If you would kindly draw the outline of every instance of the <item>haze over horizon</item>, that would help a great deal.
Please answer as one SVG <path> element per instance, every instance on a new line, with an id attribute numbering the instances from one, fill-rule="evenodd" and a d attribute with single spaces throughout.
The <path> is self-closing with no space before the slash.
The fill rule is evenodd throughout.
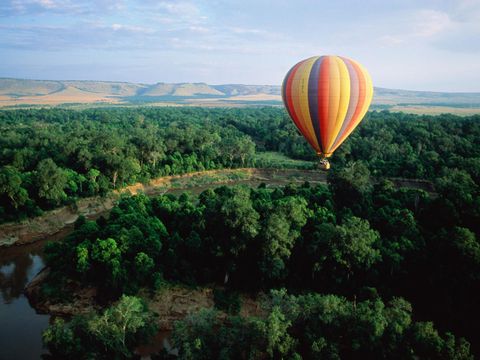
<path id="1" fill-rule="evenodd" d="M 369 71 L 376 87 L 418 90 L 464 92 L 480 92 L 480 0 L 441 1 L 427 0 L 388 1 L 370 0 L 361 2 L 345 1 L 322 3 L 311 0 L 287 1 L 192 1 L 153 1 L 101 0 L 97 1 L 51 0 L 5 0 L 0 5 L 0 77 L 52 80 L 83 80 L 155 83 L 204 82 L 210 84 L 260 84 L 279 85 L 288 69 L 299 60 L 315 55 L 336 54 L 353 58 L 363 64 Z"/>

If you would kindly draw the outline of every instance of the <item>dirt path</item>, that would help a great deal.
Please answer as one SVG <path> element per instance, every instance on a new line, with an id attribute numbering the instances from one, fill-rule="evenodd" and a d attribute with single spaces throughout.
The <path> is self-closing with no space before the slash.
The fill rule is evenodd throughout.
<path id="1" fill-rule="evenodd" d="M 326 174 L 315 170 L 242 168 L 240 169 L 227 169 L 196 172 L 180 175 L 161 177 L 153 180 L 148 184 L 137 183 L 113 192 L 106 198 L 96 197 L 84 198 L 77 201 L 76 206 L 66 206 L 46 212 L 40 216 L 20 222 L 5 223 L 0 225 L 0 248 L 15 245 L 22 245 L 38 241 L 54 235 L 59 232 L 63 231 L 74 223 L 80 215 L 93 219 L 109 211 L 115 204 L 120 194 L 126 192 L 136 194 L 141 191 L 148 195 L 154 195 L 169 192 L 179 192 L 187 190 L 198 193 L 209 187 L 231 183 L 244 183 L 252 185 L 257 185 L 263 182 L 274 185 L 282 185 L 292 182 L 299 182 L 308 181 L 315 183 L 326 181 Z"/>

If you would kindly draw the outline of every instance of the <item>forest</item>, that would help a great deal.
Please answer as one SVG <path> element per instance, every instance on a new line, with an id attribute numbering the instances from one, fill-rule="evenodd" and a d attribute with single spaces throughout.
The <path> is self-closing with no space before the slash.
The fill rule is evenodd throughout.
<path id="1" fill-rule="evenodd" d="M 423 116 L 383 111 L 371 113 L 333 156 L 327 184 L 308 184 L 271 187 L 223 186 L 206 190 L 199 195 L 122 196 L 109 215 L 93 221 L 81 217 L 75 224 L 75 231 L 63 241 L 49 243 L 45 248 L 50 274 L 42 289 L 44 297 L 69 302 L 68 284 L 73 282 L 96 287 L 102 310 L 67 321 L 58 318 L 43 335 L 52 358 L 135 358 L 135 348 L 156 334 L 155 317 L 143 297 L 174 285 L 215 288 L 215 309 L 205 309 L 177 322 L 172 337 L 180 359 L 472 359 L 480 354 L 480 317 L 478 289 L 480 273 L 480 116 Z M 272 150 L 294 159 L 310 160 L 315 168 L 315 156 L 281 108 L 212 109 L 180 107 L 71 110 L 51 109 L 0 111 L 0 222 L 22 219 L 87 196 L 104 195 L 134 181 L 146 182 L 154 177 L 212 169 L 268 166 L 255 155 Z M 260 316 L 240 316 L 240 294 L 263 294 Z M 429 180 L 435 190 L 431 191 L 396 186 L 393 178 Z M 173 357 L 164 352 L 151 356 L 158 359 Z"/>
<path id="2" fill-rule="evenodd" d="M 0 222 L 23 219 L 64 204 L 71 204 L 81 197 L 101 195 L 130 183 L 145 182 L 156 177 L 210 169 L 268 165 L 256 160 L 255 154 L 265 151 L 276 151 L 295 159 L 315 160 L 314 154 L 300 135 L 283 109 L 273 107 L 232 109 L 177 108 L 90 109 L 79 111 L 60 109 L 31 109 L 0 112 Z M 432 116 L 420 116 L 382 111 L 369 113 L 362 125 L 335 154 L 331 164 L 338 168 L 360 160 L 375 177 L 399 177 L 437 180 L 441 177 L 469 175 L 477 184 L 480 174 L 480 161 L 478 157 L 479 130 L 478 115 L 466 118 L 450 115 Z M 451 174 L 450 169 L 460 172 Z"/>

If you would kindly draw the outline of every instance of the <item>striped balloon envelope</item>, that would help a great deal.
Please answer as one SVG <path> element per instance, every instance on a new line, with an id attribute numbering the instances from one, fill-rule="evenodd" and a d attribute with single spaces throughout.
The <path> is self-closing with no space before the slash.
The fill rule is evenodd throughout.
<path id="1" fill-rule="evenodd" d="M 289 114 L 296 126 L 319 156 L 326 158 L 330 157 L 333 153 L 359 124 L 368 110 L 373 94 L 373 89 L 371 77 L 362 65 L 355 61 L 347 58 L 336 56 L 317 56 L 301 61 L 291 68 L 284 80 L 282 86 L 282 97 Z"/>

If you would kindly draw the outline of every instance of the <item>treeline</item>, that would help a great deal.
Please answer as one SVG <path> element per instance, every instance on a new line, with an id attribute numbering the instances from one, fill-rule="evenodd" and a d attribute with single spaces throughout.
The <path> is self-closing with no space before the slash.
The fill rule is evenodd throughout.
<path id="1" fill-rule="evenodd" d="M 255 151 L 277 151 L 296 159 L 316 160 L 314 153 L 300 135 L 284 110 L 272 107 L 245 109 L 213 109 L 179 107 L 175 108 L 138 108 L 70 110 L 60 109 L 37 109 L 6 111 L 0 113 L 0 222 L 15 220 L 40 214 L 42 210 L 73 202 L 79 197 L 102 195 L 113 189 L 138 181 L 145 182 L 154 177 L 228 167 L 255 166 Z M 382 111 L 369 113 L 364 121 L 334 155 L 331 161 L 334 167 L 343 167 L 351 161 L 363 161 L 375 176 L 435 179 L 448 174 L 450 168 L 454 168 L 466 173 L 477 183 L 480 177 L 480 136 L 479 116 L 461 118 L 453 115 L 421 116 Z"/>
<path id="2" fill-rule="evenodd" d="M 290 318 L 295 312 L 284 311 L 284 332 L 292 339 L 285 356 L 293 356 L 294 352 L 310 358 L 313 347 L 333 358 L 356 358 L 360 357 L 391 358 L 398 349 L 414 349 L 412 357 L 454 359 L 458 349 L 459 359 L 469 358 L 468 344 L 449 335 L 439 335 L 432 325 L 423 321 L 434 321 L 442 334 L 449 331 L 466 338 L 475 346 L 479 343 L 480 296 L 475 291 L 480 279 L 480 192 L 478 186 L 467 173 L 457 169 L 437 180 L 437 194 L 430 194 L 421 190 L 397 188 L 388 180 L 373 183 L 368 167 L 359 162 L 331 171 L 328 186 L 288 186 L 281 188 L 222 187 L 205 191 L 197 197 L 165 195 L 151 198 L 145 196 L 123 197 L 107 219 L 77 222 L 76 229 L 64 242 L 52 243 L 46 248 L 47 262 L 52 269 L 49 283 L 43 288 L 46 296 L 61 296 L 67 282 L 73 280 L 96 286 L 104 300 L 119 297 L 122 293 L 135 294 L 142 286 L 155 291 L 168 282 L 201 285 L 212 283 L 225 284 L 229 291 L 265 291 L 284 287 L 292 294 L 311 293 L 334 294 L 338 297 L 324 298 L 312 295 L 319 303 L 333 301 L 338 307 L 330 325 L 310 324 L 303 318 Z M 390 310 L 405 321 L 400 334 L 392 339 L 387 329 L 398 321 L 387 317 Z M 349 335 L 352 318 L 364 325 L 357 335 Z M 189 334 L 184 341 L 197 341 L 195 326 Z M 222 338 L 211 335 L 219 348 L 226 347 Z M 230 347 L 241 346 L 233 338 L 227 341 Z M 361 307 L 367 313 L 347 313 Z M 396 298 L 404 298 L 414 306 L 411 313 L 408 303 Z M 269 357 L 278 358 L 278 352 L 273 350 Z M 202 331 L 217 332 L 206 325 Z M 310 332 L 317 334 L 311 338 L 304 335 Z M 202 359 L 201 355 L 189 357 L 183 358 Z M 183 344 L 183 340 L 175 344 L 182 349 Z M 387 353 L 379 353 L 381 346 Z"/>
<path id="3" fill-rule="evenodd" d="M 368 113 L 360 125 L 338 149 L 331 158 L 332 167 L 344 167 L 347 163 L 360 160 L 366 164 L 374 176 L 383 177 L 401 177 L 433 180 L 446 174 L 449 169 L 455 168 L 466 172 L 478 182 L 480 177 L 480 115 L 461 117 L 450 114 L 434 116 L 372 111 Z M 256 142 L 258 150 L 278 151 L 293 158 L 315 160 L 315 154 L 298 132 L 283 110 L 276 108 L 262 108 L 260 109 L 232 109 L 227 122 L 251 137 Z"/>
<path id="4" fill-rule="evenodd" d="M 124 109 L 72 111 L 59 109 L 0 111 L 0 200 L 0 222 L 39 214 L 41 210 L 72 202 L 79 197 L 107 194 L 109 190 L 139 181 L 145 182 L 154 177 L 228 167 L 252 166 L 255 145 L 250 138 L 232 126 L 226 126 L 215 121 L 220 114 L 215 114 L 214 119 L 209 119 L 210 113 L 199 109 L 142 109 L 134 110 Z"/>
<path id="5" fill-rule="evenodd" d="M 190 360 L 231 359 L 364 359 L 439 359 L 473 360 L 469 343 L 462 338 L 457 340 L 451 333 L 440 334 L 432 322 L 414 321 L 411 305 L 401 298 L 393 298 L 386 305 L 377 295 L 351 301 L 341 296 L 313 294 L 294 296 L 284 290 L 274 291 L 262 301 L 263 315 L 259 317 L 245 317 L 234 315 L 221 316 L 215 309 L 203 309 L 176 322 L 172 335 L 177 354 L 170 354 L 165 350 L 149 355 L 153 360 L 170 359 Z M 101 312 L 75 316 L 69 323 L 58 317 L 43 334 L 43 340 L 50 352 L 44 359 L 111 359 L 140 358 L 137 348 L 150 342 L 158 329 L 155 316 L 140 298 L 123 295 L 119 301 Z"/>
<path id="6" fill-rule="evenodd" d="M 226 320 L 221 320 L 214 310 L 204 310 L 192 315 L 177 323 L 173 332 L 173 339 L 179 350 L 179 357 L 157 356 L 155 359 L 275 359 L 405 359 L 473 359 L 467 342 L 463 339 L 457 339 L 450 333 L 440 335 L 431 322 L 413 321 L 411 304 L 400 298 L 392 298 L 387 305 L 378 297 L 367 298 L 360 300 L 350 301 L 341 296 L 313 294 L 295 296 L 289 295 L 284 291 L 273 291 L 266 303 L 265 315 L 261 318 L 253 317 L 228 316 Z"/>

